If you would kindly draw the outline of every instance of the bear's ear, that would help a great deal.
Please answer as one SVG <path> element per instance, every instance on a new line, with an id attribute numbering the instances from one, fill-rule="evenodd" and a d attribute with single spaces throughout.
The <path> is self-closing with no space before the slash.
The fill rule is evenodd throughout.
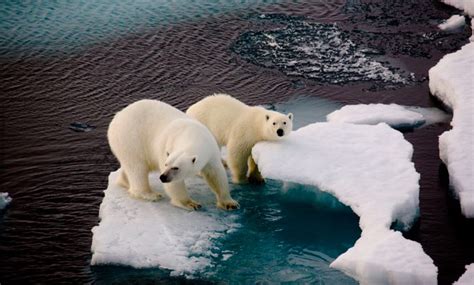
<path id="1" fill-rule="evenodd" d="M 294 114 L 290 113 L 287 115 L 290 120 L 294 119 L 293 118 L 293 115 Z"/>
<path id="2" fill-rule="evenodd" d="M 193 156 L 191 162 L 192 160 L 192 162 L 194 165 L 197 160 L 197 156 Z"/>
<path id="3" fill-rule="evenodd" d="M 269 115 L 266 115 L 266 119 L 267 121 L 271 118 L 270 117 Z"/>

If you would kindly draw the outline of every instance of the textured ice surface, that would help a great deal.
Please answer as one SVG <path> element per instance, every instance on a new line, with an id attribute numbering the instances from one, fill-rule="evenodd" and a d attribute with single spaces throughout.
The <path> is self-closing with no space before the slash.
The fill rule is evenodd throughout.
<path id="1" fill-rule="evenodd" d="M 92 229 L 93 234 L 92 249 L 93 254 L 91 262 L 92 265 L 106 264 L 129 265 L 136 268 L 157 267 L 171 270 L 172 274 L 189 274 L 198 273 L 213 265 L 211 260 L 216 254 L 218 244 L 215 240 L 238 227 L 235 214 L 216 209 L 214 195 L 207 189 L 207 185 L 199 178 L 191 179 L 188 188 L 195 199 L 203 204 L 206 209 L 202 211 L 186 211 L 173 206 L 165 199 L 155 203 L 133 199 L 129 195 L 126 190 L 118 186 L 114 182 L 118 173 L 114 172 L 109 177 L 109 184 L 100 208 L 100 224 Z M 162 186 L 157 175 L 153 173 L 150 177 L 153 189 L 163 192 Z"/>
<path id="2" fill-rule="evenodd" d="M 457 29 L 465 25 L 465 17 L 461 15 L 454 15 L 452 16 L 444 22 L 438 25 L 438 27 L 442 30 L 447 30 L 445 31 L 453 30 Z"/>
<path id="3" fill-rule="evenodd" d="M 4 192 L 0 192 L 0 210 L 4 209 L 12 200 L 8 193 Z"/>
<path id="4" fill-rule="evenodd" d="M 457 280 L 459 281 L 454 282 L 453 285 L 470 285 L 474 284 L 474 263 L 473 263 L 469 265 L 466 265 L 466 270 L 464 274 Z"/>
<path id="5" fill-rule="evenodd" d="M 255 64 L 267 67 L 274 67 L 279 69 L 287 75 L 300 76 L 316 80 L 321 83 L 342 84 L 352 82 L 370 81 L 390 85 L 408 84 L 412 78 L 399 73 L 393 68 L 389 67 L 374 59 L 374 55 L 378 55 L 379 51 L 358 46 L 349 39 L 348 33 L 342 30 L 335 24 L 325 24 L 306 21 L 302 18 L 273 14 L 261 14 L 259 20 L 269 20 L 284 26 L 266 31 L 253 31 L 242 34 L 231 48 L 243 58 Z"/>
<path id="6" fill-rule="evenodd" d="M 279 142 L 268 142 L 258 143 L 253 149 L 252 153 L 262 173 L 266 177 L 313 185 L 336 196 L 341 202 L 351 207 L 354 212 L 360 216 L 361 237 L 352 248 L 338 258 L 330 265 L 343 271 L 363 284 L 437 284 L 437 270 L 430 257 L 425 254 L 418 243 L 405 239 L 400 233 L 390 229 L 394 222 L 400 228 L 409 228 L 418 213 L 419 176 L 411 160 L 413 149 L 400 132 L 394 130 L 385 124 L 371 125 L 338 124 L 332 123 L 316 123 L 294 131 L 289 137 Z"/>
<path id="7" fill-rule="evenodd" d="M 474 218 L 474 96 L 474 43 L 469 43 L 456 52 L 446 55 L 433 67 L 429 71 L 429 85 L 431 93 L 442 101 L 453 110 L 453 117 L 451 123 L 452 129 L 442 134 L 439 139 L 440 157 L 447 166 L 449 172 L 450 182 L 454 189 L 460 201 L 463 214 L 467 217 Z"/>
<path id="8" fill-rule="evenodd" d="M 462 10 L 467 14 L 471 16 L 474 16 L 474 1 L 472 0 L 443 0 L 441 1 L 456 8 Z"/>
<path id="9" fill-rule="evenodd" d="M 449 115 L 436 108 L 426 108 L 403 106 L 395 104 L 360 104 L 356 105 L 348 105 L 327 115 L 327 121 L 341 123 L 368 124 L 373 125 L 384 122 L 393 127 L 398 129 L 413 128 L 426 124 L 430 124 L 445 121 L 449 118 Z"/>

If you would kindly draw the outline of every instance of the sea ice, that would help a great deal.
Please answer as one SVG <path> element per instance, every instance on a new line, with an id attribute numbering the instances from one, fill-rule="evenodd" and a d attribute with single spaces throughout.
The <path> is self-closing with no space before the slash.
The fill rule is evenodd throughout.
<path id="1" fill-rule="evenodd" d="M 4 192 L 0 192 L 0 210 L 4 209 L 12 200 L 8 193 Z"/>
<path id="2" fill-rule="evenodd" d="M 460 277 L 458 281 L 454 282 L 453 285 L 470 285 L 474 284 L 474 263 L 473 263 L 469 265 L 466 265 L 466 270 L 464 274 Z"/>
<path id="3" fill-rule="evenodd" d="M 453 110 L 453 117 L 451 123 L 452 129 L 442 134 L 439 139 L 440 157 L 447 166 L 449 172 L 450 182 L 454 189 L 456 194 L 460 201 L 463 214 L 469 218 L 474 218 L 474 114 L 474 41 L 462 47 L 459 51 L 446 55 L 433 67 L 429 71 L 429 85 L 431 93 L 442 101 Z"/>
<path id="4" fill-rule="evenodd" d="M 442 2 L 443 2 L 458 9 L 462 10 L 467 14 L 471 16 L 474 16 L 474 1 L 472 0 L 442 0 Z"/>
<path id="5" fill-rule="evenodd" d="M 215 197 L 201 178 L 193 178 L 188 181 L 188 188 L 191 195 L 205 207 L 201 211 L 186 211 L 172 206 L 167 199 L 153 203 L 131 198 L 126 190 L 116 185 L 115 182 L 118 172 L 112 172 L 109 177 L 109 185 L 105 192 L 105 196 L 101 205 L 99 215 L 101 219 L 100 224 L 92 229 L 93 237 L 91 249 L 93 253 L 91 263 L 93 265 L 113 264 L 118 265 L 128 265 L 136 268 L 157 267 L 171 270 L 171 275 L 191 275 L 202 272 L 206 268 L 213 265 L 213 259 L 218 256 L 219 247 L 215 240 L 240 226 L 236 221 L 238 215 L 217 209 L 215 205 Z M 161 184 L 156 173 L 149 175 L 152 186 L 155 191 L 164 192 Z"/>
<path id="6" fill-rule="evenodd" d="M 399 228 L 408 229 L 418 214 L 419 175 L 416 171 L 411 160 L 413 149 L 400 132 L 394 130 L 385 124 L 371 125 L 361 125 L 338 123 L 315 123 L 294 131 L 285 139 L 279 142 L 261 142 L 254 147 L 252 153 L 264 177 L 305 184 L 314 185 L 323 191 L 331 193 L 360 216 L 361 237 L 352 248 L 338 257 L 330 266 L 340 269 L 363 284 L 437 284 L 437 269 L 429 256 L 424 253 L 422 247 L 417 243 L 406 239 L 398 232 L 391 229 L 394 224 Z"/>
<path id="7" fill-rule="evenodd" d="M 426 108 L 410 107 L 393 104 L 367 104 L 369 105 L 360 104 L 356 105 L 348 105 L 327 115 L 327 121 L 341 123 L 366 124 L 373 125 L 384 122 L 393 127 L 398 128 L 412 128 L 420 126 L 426 123 L 432 123 L 446 120 L 447 115 L 443 112 L 435 108 Z"/>
<path id="8" fill-rule="evenodd" d="M 461 15 L 454 15 L 452 16 L 444 22 L 438 25 L 439 28 L 446 31 L 455 30 L 465 25 L 465 17 Z"/>

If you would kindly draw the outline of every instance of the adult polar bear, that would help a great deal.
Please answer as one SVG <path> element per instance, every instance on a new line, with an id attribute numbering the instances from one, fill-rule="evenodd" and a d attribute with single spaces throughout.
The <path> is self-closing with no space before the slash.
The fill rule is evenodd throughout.
<path id="1" fill-rule="evenodd" d="M 292 130 L 292 125 L 293 115 L 290 113 L 286 115 L 257 106 L 249 106 L 226 94 L 215 94 L 205 98 L 191 106 L 186 113 L 199 121 L 209 128 L 220 146 L 226 146 L 228 150 L 228 164 L 232 174 L 232 179 L 234 183 L 242 183 L 251 182 L 260 183 L 264 182 L 256 164 L 251 155 L 251 151 L 253 147 L 257 142 L 267 140 L 277 140 L 289 134 Z"/>
<path id="2" fill-rule="evenodd" d="M 217 206 L 224 209 L 238 209 L 238 203 L 230 197 L 226 173 L 221 161 L 218 146 L 209 130 L 200 123 L 190 118 L 186 114 L 167 104 L 156 100 L 142 100 L 131 104 L 116 114 L 110 124 L 108 131 L 108 140 L 113 153 L 120 162 L 121 170 L 117 183 L 126 188 L 133 197 L 149 200 L 156 200 L 161 198 L 160 194 L 151 190 L 148 178 L 149 171 L 158 170 L 161 174 L 160 179 L 164 184 L 165 191 L 170 198 L 173 205 L 190 210 L 200 208 L 199 204 L 190 198 L 186 189 L 184 179 L 201 173 L 216 196 L 217 200 Z"/>

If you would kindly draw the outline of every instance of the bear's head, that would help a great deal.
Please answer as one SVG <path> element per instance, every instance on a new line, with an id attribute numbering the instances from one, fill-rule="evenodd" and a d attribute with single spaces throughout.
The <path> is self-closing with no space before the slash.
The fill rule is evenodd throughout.
<path id="1" fill-rule="evenodd" d="M 265 111 L 265 116 L 264 121 L 265 119 L 264 135 L 265 139 L 270 140 L 277 140 L 282 138 L 287 135 L 292 131 L 293 125 L 293 115 L 294 114 L 290 113 L 286 115 L 278 112 L 272 111 Z"/>
<path id="2" fill-rule="evenodd" d="M 180 152 L 171 152 L 173 153 L 166 152 L 167 157 L 165 163 L 165 168 L 160 176 L 160 180 L 164 183 L 174 182 L 177 181 L 181 181 L 189 177 L 197 175 L 199 173 L 200 169 L 197 162 L 198 158 L 196 155 L 190 155 L 186 153 Z"/>

